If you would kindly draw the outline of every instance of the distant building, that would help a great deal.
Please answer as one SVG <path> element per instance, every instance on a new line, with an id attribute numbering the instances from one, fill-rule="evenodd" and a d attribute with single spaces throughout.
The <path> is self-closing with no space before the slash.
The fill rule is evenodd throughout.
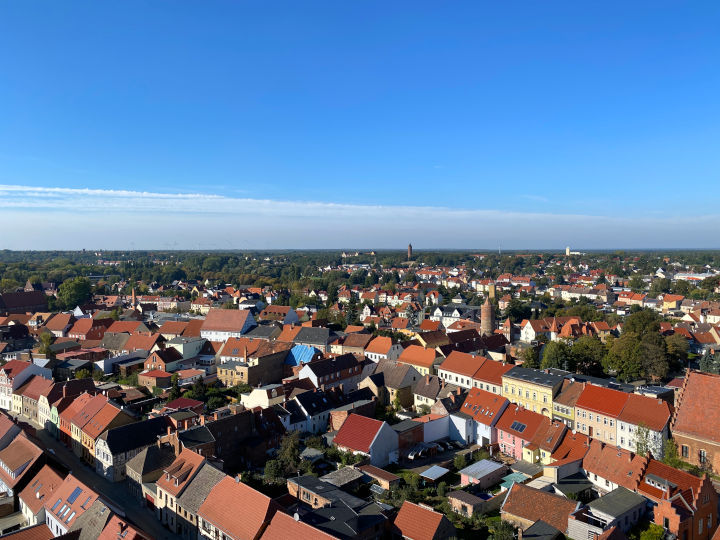
<path id="1" fill-rule="evenodd" d="M 412 244 L 409 243 L 408 246 L 407 256 L 408 260 L 412 260 L 413 251 Z"/>

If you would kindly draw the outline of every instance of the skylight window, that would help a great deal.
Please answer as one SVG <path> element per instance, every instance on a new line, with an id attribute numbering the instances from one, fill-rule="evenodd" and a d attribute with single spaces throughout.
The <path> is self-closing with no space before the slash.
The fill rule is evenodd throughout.
<path id="1" fill-rule="evenodd" d="M 57 507 L 58 507 L 62 500 L 63 499 L 58 499 L 56 503 L 52 506 L 51 511 L 53 511 L 54 512 Z"/>

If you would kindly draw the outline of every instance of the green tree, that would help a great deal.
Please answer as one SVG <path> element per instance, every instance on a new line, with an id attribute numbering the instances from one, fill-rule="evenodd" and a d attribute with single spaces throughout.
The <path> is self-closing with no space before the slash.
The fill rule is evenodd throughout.
<path id="1" fill-rule="evenodd" d="M 544 346 L 541 361 L 541 366 L 543 369 L 548 368 L 554 368 L 563 369 L 569 371 L 574 371 L 574 359 L 572 355 L 570 346 L 563 340 L 559 341 L 551 341 Z"/>
<path id="2" fill-rule="evenodd" d="M 78 379 L 83 379 L 88 378 L 92 375 L 88 369 L 80 369 L 75 372 L 75 378 Z"/>
<path id="3" fill-rule="evenodd" d="M 663 540 L 665 537 L 665 531 L 663 527 L 654 523 L 650 523 L 647 529 L 643 530 L 640 535 L 640 540 Z"/>
<path id="4" fill-rule="evenodd" d="M 590 336 L 580 336 L 572 346 L 571 353 L 578 372 L 583 374 L 597 376 L 602 374 L 602 363 L 607 353 L 607 349 L 600 339 Z"/>
<path id="5" fill-rule="evenodd" d="M 65 309 L 72 309 L 87 302 L 90 298 L 92 288 L 90 280 L 84 277 L 76 277 L 62 283 L 58 289 L 58 303 Z"/>
<path id="6" fill-rule="evenodd" d="M 651 450 L 650 443 L 651 445 L 651 436 L 650 431 L 646 425 L 641 422 L 638 426 L 635 432 L 636 452 L 637 455 L 644 456 Z"/>
<path id="7" fill-rule="evenodd" d="M 672 467 L 678 468 L 681 464 L 681 462 L 675 442 L 671 439 L 667 439 L 664 443 L 663 450 L 663 462 L 668 465 Z"/>
<path id="8" fill-rule="evenodd" d="M 7 278 L 2 278 L 4 279 L 0 279 L 0 293 L 14 292 L 21 287 L 21 283 L 15 280 Z"/>
<path id="9" fill-rule="evenodd" d="M 52 359 L 56 356 L 51 348 L 53 341 L 53 335 L 46 331 L 41 334 L 39 340 L 38 352 L 44 355 L 48 358 Z"/>
<path id="10" fill-rule="evenodd" d="M 278 453 L 278 459 L 283 467 L 285 472 L 289 474 L 296 472 L 299 462 L 300 448 L 300 435 L 298 431 L 294 431 L 285 434 L 280 441 L 280 447 Z"/>
<path id="11" fill-rule="evenodd" d="M 264 472 L 265 481 L 269 483 L 273 483 L 283 478 L 283 467 L 279 460 L 273 460 L 268 460 L 265 465 Z"/>
<path id="12" fill-rule="evenodd" d="M 181 395 L 181 391 L 179 385 L 179 375 L 175 372 L 171 377 L 171 385 L 169 393 L 169 402 L 179 398 Z"/>
<path id="13" fill-rule="evenodd" d="M 490 536 L 493 540 L 515 540 L 515 527 L 510 523 L 506 521 L 502 520 L 495 523 Z"/>
<path id="14" fill-rule="evenodd" d="M 438 484 L 437 490 L 437 494 L 441 497 L 445 497 L 447 485 L 446 482 L 442 481 Z"/>
<path id="15" fill-rule="evenodd" d="M 99 368 L 95 368 L 94 370 L 93 368 L 92 376 L 93 380 L 97 382 L 102 381 L 105 375 L 103 371 Z"/>
<path id="16" fill-rule="evenodd" d="M 458 471 L 462 469 L 466 466 L 466 459 L 465 455 L 461 454 L 456 454 L 454 459 L 453 464 L 456 470 L 458 470 Z"/>
<path id="17" fill-rule="evenodd" d="M 717 374 L 720 370 L 720 364 L 718 361 L 717 355 L 712 355 L 709 351 L 705 351 L 705 352 L 699 361 L 699 369 L 706 373 L 712 373 Z"/>
<path id="18" fill-rule="evenodd" d="M 645 283 L 642 276 L 636 274 L 631 277 L 629 281 L 629 285 L 633 292 L 640 292 L 645 290 Z"/>
<path id="19" fill-rule="evenodd" d="M 687 364 L 689 347 L 688 340 L 683 336 L 679 334 L 673 334 L 665 337 L 668 357 L 674 369 L 680 369 Z"/>
<path id="20" fill-rule="evenodd" d="M 628 333 L 632 333 L 641 338 L 650 333 L 658 333 L 660 329 L 660 319 L 657 313 L 649 309 L 640 309 L 627 317 L 623 330 L 623 334 Z"/>
<path id="21" fill-rule="evenodd" d="M 212 411 L 213 410 L 223 407 L 227 404 L 227 400 L 221 395 L 217 394 L 212 396 L 208 398 L 207 405 L 208 409 Z"/>
<path id="22" fill-rule="evenodd" d="M 626 381 L 636 379 L 641 376 L 643 369 L 640 344 L 637 335 L 628 332 L 624 332 L 619 338 L 608 340 L 608 352 L 603 362 L 603 365 L 607 373 L 614 373 L 618 379 Z"/>
<path id="23" fill-rule="evenodd" d="M 523 361 L 522 367 L 536 369 L 540 367 L 539 356 L 539 350 L 534 347 L 528 347 L 522 352 L 521 357 Z"/>

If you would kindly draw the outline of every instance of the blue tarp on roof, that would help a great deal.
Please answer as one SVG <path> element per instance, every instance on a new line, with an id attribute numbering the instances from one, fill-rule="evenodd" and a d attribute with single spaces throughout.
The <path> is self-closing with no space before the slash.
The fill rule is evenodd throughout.
<path id="1" fill-rule="evenodd" d="M 319 349 L 305 345 L 296 345 L 291 348 L 285 360 L 285 364 L 293 366 L 298 366 L 302 363 L 309 363 L 315 355 L 320 353 Z"/>

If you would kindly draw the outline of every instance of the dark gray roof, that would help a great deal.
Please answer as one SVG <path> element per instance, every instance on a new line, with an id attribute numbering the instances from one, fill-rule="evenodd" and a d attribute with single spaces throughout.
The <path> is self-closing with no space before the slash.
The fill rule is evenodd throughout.
<path id="1" fill-rule="evenodd" d="M 360 400 L 356 401 L 337 407 L 332 410 L 339 411 L 345 411 L 352 410 L 356 408 L 368 404 L 374 400 L 368 399 L 366 400 Z"/>
<path id="2" fill-rule="evenodd" d="M 103 336 L 101 341 L 100 346 L 105 348 L 109 350 L 118 351 L 123 350 L 125 345 L 130 338 L 130 334 L 126 333 L 106 332 Z"/>
<path id="3" fill-rule="evenodd" d="M 112 454 L 117 455 L 134 449 L 152 444 L 157 441 L 158 436 L 165 434 L 167 431 L 167 421 L 165 417 L 155 417 L 150 419 L 129 424 L 119 427 L 111 429 L 101 434 L 100 438 L 105 439 Z"/>
<path id="4" fill-rule="evenodd" d="M 511 465 L 510 464 L 510 469 L 515 472 L 519 472 L 527 475 L 533 477 L 537 474 L 543 472 L 543 467 L 538 464 L 521 461 L 518 461 Z"/>
<path id="5" fill-rule="evenodd" d="M 356 469 L 355 468 L 346 466 L 320 477 L 320 480 L 330 483 L 339 488 L 357 481 L 362 478 L 363 478 L 364 474 Z"/>
<path id="6" fill-rule="evenodd" d="M 178 505 L 184 509 L 196 514 L 214 486 L 215 486 L 227 475 L 210 464 L 206 462 L 202 466 L 183 493 L 177 500 Z"/>
<path id="7" fill-rule="evenodd" d="M 466 504 L 473 506 L 477 505 L 485 501 L 483 499 L 465 491 L 454 491 L 447 494 L 447 497 L 456 499 Z"/>
<path id="8" fill-rule="evenodd" d="M 413 429 L 418 428 L 419 425 L 422 429 L 422 424 L 418 423 L 411 419 L 407 419 L 391 426 L 390 427 L 397 432 L 400 433 Z"/>
<path id="9" fill-rule="evenodd" d="M 547 523 L 541 520 L 537 521 L 522 533 L 522 538 L 531 538 L 534 540 L 553 540 L 559 537 L 564 537 L 563 533 Z"/>
<path id="10" fill-rule="evenodd" d="M 554 387 L 554 386 L 562 383 L 563 377 L 545 372 L 541 370 L 535 369 L 523 368 L 518 366 L 513 368 L 506 373 L 504 377 L 521 380 L 527 382 L 543 386 L 547 386 Z"/>
<path id="11" fill-rule="evenodd" d="M 319 327 L 302 327 L 292 342 L 306 344 L 326 346 L 330 338 L 330 329 Z"/>
<path id="12" fill-rule="evenodd" d="M 353 367 L 358 366 L 359 362 L 353 354 L 344 354 L 339 356 L 315 361 L 305 365 L 315 374 L 319 377 L 342 371 Z"/>
<path id="13" fill-rule="evenodd" d="M 297 395 L 294 399 L 311 415 L 322 413 L 333 408 L 333 405 L 324 392 L 320 391 L 315 392 L 307 391 Z"/>
<path id="14" fill-rule="evenodd" d="M 301 518 L 303 522 L 307 523 L 333 536 L 343 539 L 353 539 L 361 536 L 361 532 L 375 530 L 375 527 L 382 528 L 382 524 L 387 521 L 382 509 L 377 503 L 366 503 L 364 507 L 352 509 L 340 503 L 334 503 L 327 507 L 321 508 L 303 513 Z"/>
<path id="15" fill-rule="evenodd" d="M 112 515 L 112 511 L 98 498 L 88 509 L 77 518 L 69 530 L 72 531 L 80 531 L 77 540 L 94 540 L 98 538 Z"/>
<path id="16" fill-rule="evenodd" d="M 173 462 L 176 457 L 171 446 L 158 447 L 156 444 L 144 449 L 134 457 L 126 463 L 126 467 L 140 475 L 145 475 L 154 471 L 163 470 Z"/>
<path id="17" fill-rule="evenodd" d="M 244 335 L 250 338 L 265 339 L 269 339 L 275 334 L 279 332 L 278 326 L 272 325 L 259 325 L 253 329 Z"/>
<path id="18" fill-rule="evenodd" d="M 324 481 L 311 475 L 306 475 L 298 477 L 289 478 L 287 482 L 296 484 L 304 489 L 328 499 L 334 502 L 340 502 L 350 508 L 360 508 L 368 503 L 364 500 L 354 496 L 338 488 L 334 485 Z"/>
<path id="19" fill-rule="evenodd" d="M 637 506 L 645 503 L 644 497 L 621 486 L 601 497 L 592 501 L 587 505 L 592 511 L 596 511 L 613 517 L 617 517 L 631 510 Z"/>
<path id="20" fill-rule="evenodd" d="M 197 426 L 178 433 L 178 438 L 183 444 L 187 448 L 191 449 L 200 445 L 215 441 L 214 437 L 206 426 Z"/>

